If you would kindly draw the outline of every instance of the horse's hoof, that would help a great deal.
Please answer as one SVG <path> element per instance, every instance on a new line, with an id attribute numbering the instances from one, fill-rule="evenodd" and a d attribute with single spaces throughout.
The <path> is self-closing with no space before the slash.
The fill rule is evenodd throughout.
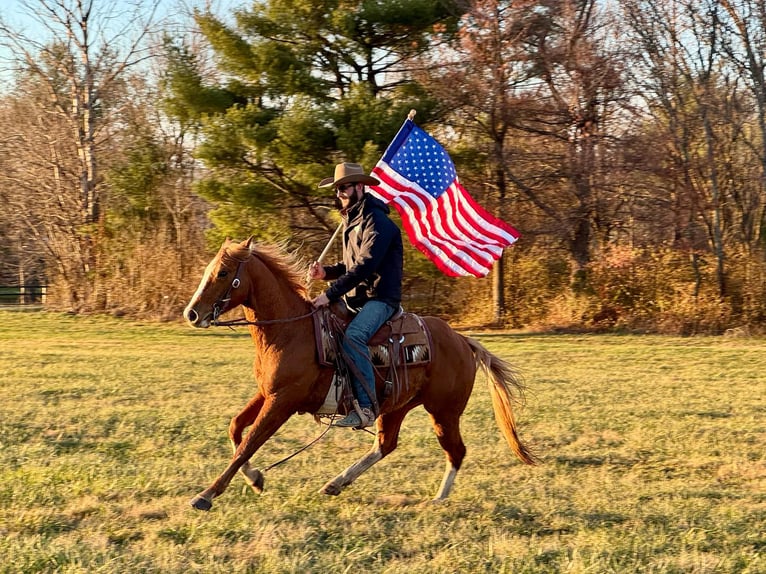
<path id="1" fill-rule="evenodd" d="M 324 494 L 335 496 L 339 495 L 341 492 L 341 488 L 334 484 L 335 483 L 330 482 L 323 487 L 320 492 Z"/>
<path id="2" fill-rule="evenodd" d="M 212 508 L 212 502 L 206 499 L 199 495 L 191 500 L 191 506 L 197 510 L 208 511 Z"/>
<path id="3" fill-rule="evenodd" d="M 264 489 L 265 478 L 263 474 L 257 469 L 250 469 L 245 473 L 248 479 L 248 482 L 251 487 L 256 493 L 261 494 Z"/>

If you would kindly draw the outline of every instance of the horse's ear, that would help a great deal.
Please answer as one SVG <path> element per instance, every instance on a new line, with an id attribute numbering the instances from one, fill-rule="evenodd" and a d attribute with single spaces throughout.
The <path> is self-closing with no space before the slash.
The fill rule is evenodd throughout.
<path id="1" fill-rule="evenodd" d="M 246 241 L 242 243 L 249 249 L 251 249 L 254 244 L 254 236 L 252 235 L 250 235 Z"/>
<path id="2" fill-rule="evenodd" d="M 221 246 L 219 250 L 219 253 L 223 253 L 231 242 L 231 239 L 228 237 L 226 237 Z"/>

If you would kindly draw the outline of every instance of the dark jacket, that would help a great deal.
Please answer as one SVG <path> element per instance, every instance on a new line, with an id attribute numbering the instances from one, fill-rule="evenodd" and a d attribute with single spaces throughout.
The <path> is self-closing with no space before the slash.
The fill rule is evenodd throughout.
<path id="1" fill-rule="evenodd" d="M 360 201 L 349 209 L 347 213 L 342 215 L 344 225 L 343 236 L 343 263 L 325 267 L 325 278 L 334 281 L 326 292 L 328 299 L 334 301 L 344 297 L 348 306 L 354 309 L 359 309 L 369 300 L 379 300 L 395 307 L 399 307 L 401 300 L 401 288 L 403 273 L 403 250 L 400 230 L 388 216 L 390 210 L 387 205 L 372 195 L 365 193 Z"/>

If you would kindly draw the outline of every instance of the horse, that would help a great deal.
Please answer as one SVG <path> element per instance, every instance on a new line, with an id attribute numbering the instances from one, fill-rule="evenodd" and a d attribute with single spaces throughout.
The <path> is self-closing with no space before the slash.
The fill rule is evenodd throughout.
<path id="1" fill-rule="evenodd" d="M 227 467 L 210 485 L 191 500 L 191 505 L 197 510 L 210 510 L 213 499 L 222 495 L 239 470 L 254 492 L 262 493 L 264 485 L 263 473 L 249 464 L 252 456 L 295 413 L 317 413 L 323 404 L 332 383 L 335 370 L 318 361 L 312 315 L 317 312 L 308 297 L 305 269 L 296 256 L 275 245 L 255 243 L 252 236 L 241 242 L 226 239 L 205 270 L 198 287 L 182 314 L 187 322 L 193 328 L 207 328 L 216 323 L 220 315 L 241 305 L 255 348 L 253 370 L 258 389 L 241 412 L 231 419 L 228 431 L 234 453 Z M 466 453 L 459 426 L 461 416 L 471 395 L 478 367 L 486 372 L 496 421 L 513 453 L 525 464 L 536 464 L 536 457 L 518 436 L 512 405 L 522 400 L 524 387 L 515 368 L 489 351 L 476 340 L 458 333 L 437 317 L 421 317 L 431 333 L 432 357 L 428 365 L 408 367 L 406 390 L 381 402 L 372 450 L 322 487 L 320 493 L 338 495 L 364 472 L 395 449 L 403 420 L 408 412 L 421 405 L 428 412 L 439 443 L 446 454 L 446 469 L 434 500 L 441 501 L 448 497 Z M 376 391 L 381 398 L 385 382 L 377 373 Z"/>

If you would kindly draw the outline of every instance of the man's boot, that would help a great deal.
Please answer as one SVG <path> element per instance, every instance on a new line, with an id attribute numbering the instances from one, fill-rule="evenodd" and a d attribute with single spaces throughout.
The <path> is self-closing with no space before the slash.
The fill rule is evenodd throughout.
<path id="1" fill-rule="evenodd" d="M 374 423 L 375 417 L 371 408 L 367 407 L 360 407 L 358 401 L 354 400 L 353 403 L 354 409 L 347 416 L 340 420 L 333 423 L 333 426 L 344 427 L 350 427 L 358 429 L 369 427 Z"/>

